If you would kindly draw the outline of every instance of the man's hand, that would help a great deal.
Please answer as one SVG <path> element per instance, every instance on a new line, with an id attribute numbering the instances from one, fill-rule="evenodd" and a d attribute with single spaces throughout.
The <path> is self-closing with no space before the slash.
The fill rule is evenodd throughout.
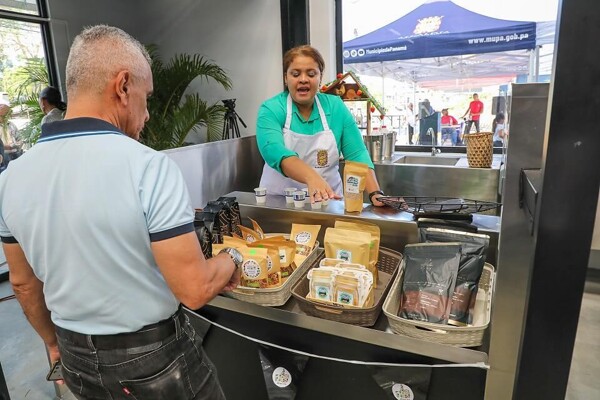
<path id="1" fill-rule="evenodd" d="M 236 267 L 236 269 L 232 275 L 229 282 L 227 284 L 222 290 L 223 292 L 227 291 L 231 291 L 238 287 L 240 283 L 241 275 L 240 271 Z"/>
<path id="2" fill-rule="evenodd" d="M 52 366 L 56 360 L 57 362 L 61 358 L 58 346 L 57 344 L 52 344 L 54 345 L 46 345 L 50 361 L 50 363 Z M 65 384 L 64 380 L 57 380 L 56 383 L 61 385 Z"/>

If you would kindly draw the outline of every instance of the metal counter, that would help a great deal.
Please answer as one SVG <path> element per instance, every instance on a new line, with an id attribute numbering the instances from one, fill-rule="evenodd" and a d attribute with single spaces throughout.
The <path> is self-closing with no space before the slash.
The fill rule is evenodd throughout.
<path id="1" fill-rule="evenodd" d="M 304 315 L 293 296 L 282 307 L 266 307 L 218 295 L 208 305 L 190 314 L 192 322 L 198 332 L 207 332 L 204 340 L 205 348 L 219 371 L 219 377 L 229 399 L 245 399 L 251 392 L 255 398 L 267 398 L 262 381 L 262 372 L 257 361 L 257 344 L 247 338 L 251 338 L 296 350 L 326 357 L 365 362 L 415 364 L 426 366 L 436 364 L 469 364 L 468 368 L 433 368 L 428 398 L 435 400 L 478 400 L 483 399 L 487 370 L 472 366 L 479 363 L 488 364 L 488 337 L 484 337 L 483 346 L 473 349 L 455 347 L 395 334 L 390 330 L 386 316 L 382 311 L 373 327 L 362 327 Z M 255 219 L 266 232 L 290 233 L 292 223 L 319 224 L 324 228 L 333 226 L 336 218 L 355 219 L 377 224 L 381 230 L 381 245 L 401 252 L 407 243 L 418 242 L 417 225 L 410 213 L 389 208 L 366 205 L 361 213 L 344 213 L 344 201 L 334 200 L 320 210 L 311 210 L 308 204 L 301 210 L 287 204 L 283 196 L 267 196 L 266 204 L 257 204 L 253 192 L 233 192 L 226 195 L 236 197 L 240 205 L 241 216 Z M 373 384 L 371 373 L 365 365 L 350 365 L 311 358 L 308 376 L 303 378 L 301 391 L 296 398 L 302 400 L 320 397 L 341 398 L 379 398 L 381 389 Z M 492 242 L 488 256 L 495 259 L 498 239 L 499 217 L 485 215 L 474 215 L 474 224 L 483 232 L 490 235 Z M 201 316 L 245 336 L 244 338 L 208 324 L 197 315 Z M 235 355 L 235 362 L 231 362 L 231 353 L 227 354 L 223 349 L 230 349 Z M 318 239 L 322 244 L 325 229 L 321 229 Z"/>
<path id="2" fill-rule="evenodd" d="M 319 210 L 311 210 L 308 203 L 301 209 L 295 208 L 293 204 L 287 204 L 284 197 L 267 195 L 266 204 L 256 204 L 254 193 L 240 192 L 233 192 L 227 195 L 236 197 L 240 205 L 241 216 L 256 219 L 266 232 L 289 232 L 291 223 L 320 224 L 324 227 L 334 227 L 335 218 L 354 219 L 377 224 L 381 230 L 381 245 L 402 252 L 406 244 L 418 242 L 417 225 L 412 214 L 408 212 L 400 211 L 387 207 L 376 207 L 365 204 L 361 213 L 348 213 L 344 211 L 344 200 L 333 200 Z M 478 228 L 479 232 L 490 236 L 490 243 L 486 261 L 496 266 L 498 242 L 498 236 L 500 229 L 500 218 L 492 215 L 473 214 L 473 224 Z M 321 229 L 318 239 L 322 244 L 325 229 Z"/>
<path id="3" fill-rule="evenodd" d="M 482 351 L 453 347 L 393 334 L 389 329 L 387 319 L 382 312 L 374 327 L 366 328 L 325 320 L 303 314 L 293 297 L 283 307 L 264 307 L 220 296 L 211 301 L 210 306 L 243 314 L 275 322 L 315 331 L 338 337 L 454 363 L 474 363 L 487 361 L 487 354 Z M 267 196 L 266 204 L 256 204 L 254 193 L 240 192 L 233 192 L 227 195 L 236 197 L 240 205 L 241 216 L 255 219 L 266 232 L 290 232 L 291 223 L 320 224 L 324 228 L 333 226 L 337 216 L 377 223 L 381 230 L 381 245 L 401 252 L 407 243 L 418 242 L 417 227 L 412 214 L 385 207 L 365 206 L 362 213 L 344 213 L 344 202 L 336 199 L 320 210 L 310 210 L 307 204 L 304 209 L 298 209 L 286 203 L 284 196 Z M 497 238 L 499 217 L 474 214 L 474 224 L 479 227 L 480 231 L 490 235 L 497 244 Z M 322 244 L 325 229 L 321 229 L 318 239 Z M 494 243 L 490 248 L 494 249 L 498 246 Z M 494 251 L 491 257 L 496 257 Z"/>
<path id="4" fill-rule="evenodd" d="M 466 156 L 462 154 L 442 153 L 432 157 L 426 153 L 404 152 L 395 152 L 391 161 L 374 162 L 377 177 L 381 188 L 384 192 L 392 195 L 415 196 L 440 196 L 466 198 L 475 200 L 495 202 L 499 201 L 500 171 L 502 160 L 502 155 L 493 155 L 492 168 L 469 168 Z M 452 164 L 442 164 L 442 160 L 451 160 Z M 411 159 L 412 163 L 405 163 L 402 158 Z"/>

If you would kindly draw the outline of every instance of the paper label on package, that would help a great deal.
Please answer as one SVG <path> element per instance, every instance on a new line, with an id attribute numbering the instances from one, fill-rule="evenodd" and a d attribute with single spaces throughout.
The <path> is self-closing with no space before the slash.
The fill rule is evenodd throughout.
<path id="1" fill-rule="evenodd" d="M 359 186 L 360 188 L 360 179 L 362 178 L 356 175 L 348 175 L 346 179 L 346 185 L 345 189 L 347 193 L 356 194 L 360 193 Z"/>

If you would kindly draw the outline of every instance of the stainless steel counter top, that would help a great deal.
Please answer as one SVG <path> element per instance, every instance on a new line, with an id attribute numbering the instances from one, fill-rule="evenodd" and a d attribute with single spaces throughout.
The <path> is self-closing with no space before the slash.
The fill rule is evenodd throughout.
<path id="1" fill-rule="evenodd" d="M 327 206 L 323 206 L 320 210 L 312 210 L 309 203 L 305 204 L 304 208 L 295 208 L 294 204 L 286 204 L 284 196 L 267 195 L 266 204 L 257 204 L 253 193 L 235 191 L 226 195 L 237 198 L 240 207 L 254 214 L 260 214 L 265 221 L 258 221 L 269 223 L 269 214 L 277 216 L 282 213 L 287 214 L 292 222 L 301 217 L 311 220 L 330 221 L 323 226 L 332 226 L 336 217 L 342 217 L 348 219 L 358 219 L 369 220 L 381 226 L 382 223 L 393 222 L 402 224 L 394 225 L 396 230 L 401 225 L 408 224 L 416 232 L 416 224 L 412 213 L 401 211 L 388 207 L 377 207 L 364 203 L 362 213 L 345 213 L 343 200 L 330 200 Z M 500 230 L 500 218 L 492 215 L 473 214 L 473 225 L 477 226 L 481 233 L 497 235 Z M 242 211 L 242 216 L 254 217 Z M 411 244 L 417 240 L 406 242 Z"/>

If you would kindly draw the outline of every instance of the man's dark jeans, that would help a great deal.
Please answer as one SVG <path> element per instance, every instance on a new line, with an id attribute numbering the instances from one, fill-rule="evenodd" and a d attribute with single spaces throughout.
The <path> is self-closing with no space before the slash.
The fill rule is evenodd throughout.
<path id="1" fill-rule="evenodd" d="M 82 335 L 56 327 L 63 366 L 63 374 L 68 387 L 77 399 L 93 400 L 98 399 L 109 399 L 144 400 L 148 399 L 185 400 L 219 400 L 225 398 L 217 379 L 216 370 L 202 348 L 202 340 L 190 323 L 186 315 L 179 315 L 181 311 L 168 321 L 175 326 L 173 333 L 158 341 L 134 347 L 105 349 L 107 340 L 101 342 L 98 336 Z M 151 337 L 154 328 L 149 327 L 138 334 Z"/>
<path id="2" fill-rule="evenodd" d="M 480 121 L 478 120 L 468 120 L 466 123 L 464 134 L 469 134 L 471 130 L 472 125 L 474 124 L 476 129 L 476 132 L 479 133 L 480 131 Z"/>

